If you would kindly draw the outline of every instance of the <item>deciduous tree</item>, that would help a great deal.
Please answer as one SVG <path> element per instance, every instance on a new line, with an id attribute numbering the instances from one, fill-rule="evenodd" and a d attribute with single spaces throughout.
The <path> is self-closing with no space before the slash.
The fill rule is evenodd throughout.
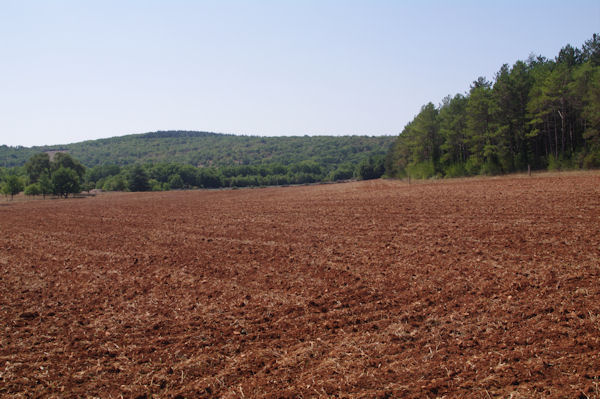
<path id="1" fill-rule="evenodd" d="M 11 201 L 15 195 L 22 191 L 24 186 L 22 180 L 18 176 L 12 175 L 5 176 L 5 180 L 2 186 L 2 190 L 5 195 L 10 195 Z"/>
<path id="2" fill-rule="evenodd" d="M 79 177 L 75 170 L 61 166 L 56 170 L 52 174 L 52 183 L 55 194 L 67 198 L 69 194 L 79 193 L 81 191 Z"/>
<path id="3" fill-rule="evenodd" d="M 50 172 L 50 161 L 48 153 L 39 153 L 34 155 L 26 162 L 25 167 L 30 183 L 36 183 L 39 179 L 42 174 Z"/>
<path id="4" fill-rule="evenodd" d="M 129 172 L 127 180 L 128 187 L 130 191 L 146 191 L 150 190 L 149 178 L 144 168 L 140 165 L 136 163 Z"/>

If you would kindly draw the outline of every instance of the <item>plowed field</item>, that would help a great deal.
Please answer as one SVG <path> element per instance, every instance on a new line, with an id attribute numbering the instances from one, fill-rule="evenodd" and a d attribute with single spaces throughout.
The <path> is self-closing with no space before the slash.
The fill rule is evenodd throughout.
<path id="1" fill-rule="evenodd" d="M 262 398 L 355 397 L 447 397 L 488 398 L 505 397 L 600 398 L 600 173 L 586 173 L 457 180 L 411 184 L 398 181 L 373 181 L 330 185 L 222 191 L 105 194 L 94 198 L 1 203 L 0 211 L 0 397 Z"/>

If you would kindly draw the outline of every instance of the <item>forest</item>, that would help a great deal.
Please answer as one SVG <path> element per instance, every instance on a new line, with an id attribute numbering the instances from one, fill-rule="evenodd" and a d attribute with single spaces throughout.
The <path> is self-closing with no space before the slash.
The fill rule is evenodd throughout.
<path id="1" fill-rule="evenodd" d="M 241 165 L 255 165 L 269 163 L 279 163 L 287 165 L 304 161 L 315 161 L 329 170 L 334 166 L 347 162 L 357 164 L 367 155 L 385 154 L 395 138 L 391 136 L 372 137 L 368 136 L 300 136 L 278 137 L 242 136 L 237 135 L 190 131 L 160 131 L 141 134 L 135 134 L 63 145 L 28 147 L 18 147 L 0 146 L 0 166 L 8 167 L 21 166 L 35 153 L 54 151 L 66 151 L 89 167 L 111 164 L 124 166 L 136 163 L 154 163 L 169 162 L 192 165 L 198 167 L 219 167 Z"/>
<path id="2" fill-rule="evenodd" d="M 531 56 L 526 60 L 502 65 L 492 82 L 481 76 L 471 84 L 468 93 L 445 97 L 439 106 L 429 103 L 423 106 L 411 122 L 406 125 L 386 156 L 385 167 L 387 176 L 421 178 L 500 174 L 531 170 L 553 170 L 600 167 L 600 35 L 595 34 L 579 48 L 566 44 L 553 61 L 541 56 Z"/>
<path id="3" fill-rule="evenodd" d="M 0 182 L 3 194 L 11 196 L 24 190 L 26 195 L 41 195 L 52 194 L 66 196 L 71 193 L 101 189 L 107 191 L 161 191 L 174 189 L 243 187 L 300 184 L 356 179 L 371 179 L 383 176 L 385 154 L 395 138 L 391 136 L 376 137 L 360 136 L 265 137 L 238 136 L 204 132 L 178 131 L 157 132 L 89 141 L 61 146 L 34 147 L 33 148 L 0 146 L 0 152 L 7 167 L 0 167 Z M 66 193 L 51 183 L 57 165 L 54 157 L 61 163 L 66 159 L 79 165 L 71 176 L 72 189 Z"/>

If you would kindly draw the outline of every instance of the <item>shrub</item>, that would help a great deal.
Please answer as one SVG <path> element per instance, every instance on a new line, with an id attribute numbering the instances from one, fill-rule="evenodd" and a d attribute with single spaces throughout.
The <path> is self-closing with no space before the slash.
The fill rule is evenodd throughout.
<path id="1" fill-rule="evenodd" d="M 448 166 L 445 171 L 445 177 L 449 178 L 460 177 L 467 175 L 467 172 L 464 165 L 462 164 L 453 164 L 449 166 Z"/>
<path id="2" fill-rule="evenodd" d="M 497 175 L 502 173 L 502 169 L 496 162 L 489 160 L 482 165 L 480 173 L 484 175 Z"/>
<path id="3" fill-rule="evenodd" d="M 480 174 L 482 167 L 482 162 L 477 158 L 473 156 L 472 156 L 466 161 L 465 166 L 466 174 L 472 176 Z"/>
<path id="4" fill-rule="evenodd" d="M 34 196 L 42 194 L 42 191 L 40 186 L 39 183 L 34 183 L 25 187 L 24 192 L 25 195 L 30 196 Z"/>
<path id="5" fill-rule="evenodd" d="M 169 179 L 168 184 L 171 189 L 182 189 L 184 186 L 184 182 L 182 178 L 179 174 L 174 174 L 169 177 Z"/>
<path id="6" fill-rule="evenodd" d="M 410 178 L 419 179 L 427 179 L 435 176 L 435 170 L 433 162 L 423 162 L 415 164 L 411 164 L 407 166 L 406 171 L 407 169 L 407 174 Z"/>
<path id="7" fill-rule="evenodd" d="M 586 169 L 599 168 L 600 168 L 600 152 L 592 152 L 588 154 L 583 158 L 582 167 Z"/>

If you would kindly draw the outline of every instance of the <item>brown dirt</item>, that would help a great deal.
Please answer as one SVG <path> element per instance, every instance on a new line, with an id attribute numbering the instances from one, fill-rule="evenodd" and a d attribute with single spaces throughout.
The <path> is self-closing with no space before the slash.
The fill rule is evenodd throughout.
<path id="1" fill-rule="evenodd" d="M 240 190 L 101 195 L 95 198 L 11 203 L 0 208 L 0 397 L 220 397 L 224 398 L 371 397 L 539 397 L 600 398 L 600 173 L 577 174 L 456 180 L 408 185 L 398 181 L 376 181 L 318 186 Z"/>

